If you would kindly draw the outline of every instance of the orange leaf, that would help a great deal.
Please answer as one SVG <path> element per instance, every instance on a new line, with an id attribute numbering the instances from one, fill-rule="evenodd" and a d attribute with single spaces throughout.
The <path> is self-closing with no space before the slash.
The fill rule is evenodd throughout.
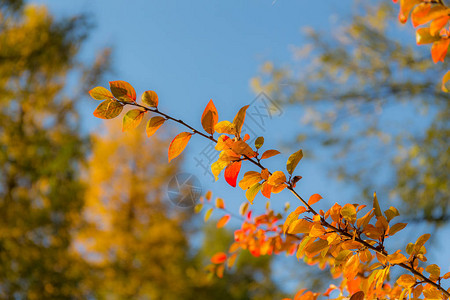
<path id="1" fill-rule="evenodd" d="M 144 103 L 150 106 L 151 107 L 157 107 L 158 105 L 158 96 L 156 92 L 152 91 L 145 91 L 142 95 L 141 99 L 143 103 Z"/>
<path id="2" fill-rule="evenodd" d="M 110 89 L 115 98 L 116 98 L 122 101 L 129 102 L 134 102 L 136 99 L 136 93 L 134 89 L 128 82 L 122 81 L 111 81 L 110 83 L 109 81 L 110 87 Z"/>
<path id="3" fill-rule="evenodd" d="M 259 172 L 253 171 L 249 171 L 245 173 L 243 179 L 239 182 L 239 186 L 244 190 L 246 190 L 248 189 L 255 184 L 261 181 L 262 179 L 261 175 Z"/>
<path id="4" fill-rule="evenodd" d="M 276 150 L 268 150 L 266 151 L 262 154 L 261 159 L 266 159 L 274 156 L 280 154 L 280 152 Z"/>
<path id="5" fill-rule="evenodd" d="M 215 264 L 219 264 L 223 263 L 227 259 L 227 255 L 223 252 L 218 252 L 220 253 L 216 253 L 211 259 L 211 262 Z"/>
<path id="6" fill-rule="evenodd" d="M 245 120 L 246 112 L 247 108 L 248 110 L 249 105 L 245 105 L 247 106 L 242 107 L 236 115 L 233 121 L 233 123 L 236 129 L 236 133 L 238 137 L 239 136 L 243 125 Z"/>
<path id="7" fill-rule="evenodd" d="M 210 134 L 214 134 L 215 130 L 214 129 L 215 126 L 218 122 L 218 113 L 216 108 L 212 100 L 212 98 L 207 105 L 202 115 L 201 119 L 201 123 L 205 131 Z"/>
<path id="8" fill-rule="evenodd" d="M 316 203 L 322 199 L 322 198 L 323 197 L 318 194 L 314 194 L 309 198 L 308 203 L 310 205 L 312 205 Z"/>
<path id="9" fill-rule="evenodd" d="M 448 48 L 450 43 L 450 39 L 446 38 L 448 39 L 443 39 L 439 41 L 433 43 L 431 50 L 432 60 L 433 58 L 434 63 L 436 63 L 439 61 L 444 62 L 445 57 L 447 53 Z"/>
<path id="10" fill-rule="evenodd" d="M 227 183 L 234 187 L 236 187 L 237 178 L 239 174 L 241 167 L 242 160 L 237 162 L 234 162 L 231 164 L 225 169 L 224 176 Z"/>
<path id="11" fill-rule="evenodd" d="M 450 19 L 450 16 L 447 15 L 436 19 L 431 22 L 430 27 L 430 34 L 432 35 L 436 35 L 447 23 Z"/>
<path id="12" fill-rule="evenodd" d="M 284 173 L 281 171 L 275 171 L 267 180 L 267 184 L 275 186 L 283 183 L 286 181 L 286 177 Z"/>
<path id="13" fill-rule="evenodd" d="M 270 199 L 272 187 L 272 185 L 271 185 L 266 182 L 265 181 L 262 185 L 261 193 L 267 198 Z"/>
<path id="14" fill-rule="evenodd" d="M 389 232 L 389 235 L 392 236 L 399 231 L 405 228 L 407 224 L 408 223 L 398 223 L 394 224 L 391 228 L 390 226 Z"/>
<path id="15" fill-rule="evenodd" d="M 163 125 L 166 120 L 164 117 L 158 116 L 154 116 L 156 117 L 152 117 L 147 123 L 146 128 L 146 133 L 148 137 L 149 137 L 156 133 L 157 130 Z"/>
<path id="16" fill-rule="evenodd" d="M 407 274 L 404 274 L 399 277 L 396 282 L 401 286 L 406 287 L 408 287 L 407 288 L 412 286 L 416 283 L 416 279 L 411 275 Z"/>
<path id="17" fill-rule="evenodd" d="M 302 158 L 303 156 L 302 148 L 300 150 L 292 154 L 288 159 L 286 166 L 286 168 L 289 174 L 292 175 L 297 165 Z"/>
<path id="18" fill-rule="evenodd" d="M 230 215 L 226 215 L 219 219 L 219 221 L 217 223 L 217 228 L 221 228 L 225 226 L 228 222 L 230 218 Z"/>
<path id="19" fill-rule="evenodd" d="M 217 198 L 216 201 L 216 207 L 220 209 L 224 209 L 225 208 L 224 201 L 222 198 Z"/>
<path id="20" fill-rule="evenodd" d="M 442 84 L 441 87 L 442 91 L 447 92 L 449 92 L 448 87 L 447 89 L 446 84 L 450 79 L 450 71 L 447 71 L 447 72 L 444 76 L 442 80 Z"/>
<path id="21" fill-rule="evenodd" d="M 398 250 L 398 251 L 392 254 L 387 256 L 387 259 L 389 263 L 394 264 L 399 264 L 404 262 L 408 260 L 407 259 L 404 255 L 400 253 L 400 250 Z"/>
<path id="22" fill-rule="evenodd" d="M 169 162 L 176 157 L 181 154 L 187 145 L 192 135 L 192 133 L 187 132 L 183 132 L 179 134 L 172 140 L 172 141 L 169 147 L 168 154 L 168 158 Z"/>
<path id="23" fill-rule="evenodd" d="M 134 109 L 129 111 L 124 115 L 123 122 L 122 130 L 123 132 L 134 129 L 140 124 L 144 115 L 144 111 L 138 109 Z"/>
<path id="24" fill-rule="evenodd" d="M 116 117 L 121 113 L 123 109 L 123 105 L 117 101 L 112 99 L 108 99 L 110 100 L 106 100 L 99 104 L 95 111 L 93 113 L 95 117 L 103 119 L 111 119 Z"/>

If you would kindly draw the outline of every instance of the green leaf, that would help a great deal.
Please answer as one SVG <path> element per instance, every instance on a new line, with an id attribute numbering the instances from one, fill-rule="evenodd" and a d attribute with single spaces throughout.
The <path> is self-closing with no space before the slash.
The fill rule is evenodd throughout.
<path id="1" fill-rule="evenodd" d="M 121 113 L 123 109 L 123 105 L 115 100 L 111 99 L 103 101 L 99 106 L 98 106 L 94 112 L 94 116 L 103 119 L 111 119 L 116 117 Z"/>
<path id="2" fill-rule="evenodd" d="M 248 110 L 249 105 L 245 105 L 247 106 L 242 107 L 236 115 L 233 121 L 234 127 L 236 128 L 236 132 L 237 136 L 239 136 L 245 119 L 246 113 L 247 108 Z"/>
<path id="3" fill-rule="evenodd" d="M 246 197 L 248 201 L 252 204 L 253 204 L 254 199 L 258 192 L 261 190 L 262 184 L 258 183 L 256 183 L 246 191 Z"/>
<path id="4" fill-rule="evenodd" d="M 286 169 L 291 176 L 294 171 L 300 160 L 302 159 L 303 155 L 302 149 L 300 149 L 300 150 L 292 154 L 289 158 L 287 162 Z"/>
<path id="5" fill-rule="evenodd" d="M 149 137 L 156 133 L 157 130 L 163 125 L 166 120 L 164 117 L 158 116 L 154 116 L 156 117 L 153 117 L 147 122 L 146 129 L 147 136 Z"/>
<path id="6" fill-rule="evenodd" d="M 89 93 L 93 99 L 98 100 L 103 100 L 110 99 L 114 97 L 110 91 L 103 87 L 99 87 L 96 87 L 89 91 Z"/>
<path id="7" fill-rule="evenodd" d="M 145 91 L 142 95 L 141 99 L 144 104 L 146 104 L 151 107 L 157 107 L 158 105 L 158 96 L 156 92 L 152 91 Z"/>
<path id="8" fill-rule="evenodd" d="M 124 132 L 130 130 L 135 129 L 140 123 L 141 122 L 145 112 L 139 109 L 134 109 L 129 111 L 124 115 L 123 122 L 122 131 Z"/>
<path id="9" fill-rule="evenodd" d="M 111 81 L 110 83 L 109 81 L 111 91 L 115 98 L 125 102 L 135 102 L 136 98 L 136 93 L 134 89 L 128 82 L 122 81 Z"/>
<path id="10" fill-rule="evenodd" d="M 260 136 L 262 137 L 258 137 L 255 141 L 255 145 L 256 149 L 260 149 L 263 146 L 264 142 L 264 137 Z"/>

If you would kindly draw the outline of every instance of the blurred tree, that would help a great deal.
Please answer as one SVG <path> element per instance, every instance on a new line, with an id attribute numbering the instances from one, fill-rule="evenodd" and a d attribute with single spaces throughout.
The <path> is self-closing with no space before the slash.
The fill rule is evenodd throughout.
<path id="1" fill-rule="evenodd" d="M 262 260 L 250 259 L 243 262 L 237 271 L 227 276 L 227 280 L 218 280 L 209 276 L 204 268 L 216 248 L 230 242 L 231 233 L 214 229 L 207 230 L 203 248 L 198 251 L 188 242 L 191 235 L 199 233 L 192 219 L 192 210 L 175 208 L 166 198 L 167 183 L 178 171 L 178 163 L 166 164 L 168 142 L 157 135 L 149 139 L 139 130 L 124 133 L 116 131 L 120 124 L 116 122 L 108 122 L 105 132 L 93 138 L 93 147 L 86 178 L 89 184 L 86 196 L 86 205 L 84 213 L 88 224 L 78 237 L 78 248 L 84 258 L 86 257 L 96 275 L 91 283 L 92 294 L 99 299 L 260 299 L 271 299 L 279 291 L 270 278 L 270 257 Z M 264 274 L 263 280 L 257 280 L 259 274 Z"/>
<path id="2" fill-rule="evenodd" d="M 90 81 L 95 79 L 84 71 L 90 68 L 100 74 L 105 66 L 100 59 L 94 66 L 83 66 L 75 61 L 76 54 L 90 28 L 83 16 L 55 21 L 44 8 L 30 5 L 23 7 L 21 1 L 8 0 L 0 2 L 0 129 L 0 299 L 43 299 L 84 298 L 83 289 L 84 263 L 72 249 L 72 232 L 77 229 L 83 204 L 84 187 L 78 177 L 79 164 L 83 162 L 87 148 L 87 140 L 79 135 L 79 121 L 74 105 L 74 97 L 67 96 L 66 78 L 75 72 Z"/>
<path id="3" fill-rule="evenodd" d="M 308 140 L 304 147 L 312 150 L 308 153 L 314 153 L 318 145 L 323 145 L 334 157 L 329 166 L 339 178 L 359 182 L 359 186 L 365 194 L 372 194 L 374 189 L 390 194 L 395 201 L 402 200 L 402 211 L 409 214 L 409 218 L 417 221 L 424 220 L 438 224 L 450 220 L 448 208 L 450 192 L 448 188 L 450 160 L 448 143 L 449 139 L 449 105 L 448 96 L 441 92 L 436 80 L 439 72 L 445 73 L 442 64 L 434 65 L 429 56 L 429 49 L 419 49 L 414 45 L 399 40 L 397 21 L 390 3 L 380 3 L 374 6 L 357 6 L 355 15 L 347 25 L 340 26 L 332 36 L 307 29 L 309 44 L 295 51 L 296 58 L 300 60 L 297 65 L 286 67 L 275 67 L 270 61 L 263 66 L 261 75 L 253 79 L 252 84 L 256 91 L 265 91 L 284 105 L 300 105 L 304 111 L 298 141 Z"/>

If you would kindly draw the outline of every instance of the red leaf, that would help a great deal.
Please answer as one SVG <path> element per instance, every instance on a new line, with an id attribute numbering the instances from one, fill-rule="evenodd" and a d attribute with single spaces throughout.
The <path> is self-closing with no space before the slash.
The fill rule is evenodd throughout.
<path id="1" fill-rule="evenodd" d="M 217 223 L 217 228 L 221 228 L 225 226 L 228 222 L 230 218 L 230 215 L 226 215 L 224 216 L 220 219 L 219 220 Z"/>
<path id="2" fill-rule="evenodd" d="M 237 162 L 234 162 L 225 169 L 224 175 L 225 179 L 231 186 L 236 187 L 237 178 L 239 174 L 241 167 L 242 160 Z"/>
<path id="3" fill-rule="evenodd" d="M 227 255 L 223 252 L 218 252 L 220 253 L 216 253 L 211 259 L 211 262 L 215 264 L 219 264 L 223 263 L 227 259 Z"/>

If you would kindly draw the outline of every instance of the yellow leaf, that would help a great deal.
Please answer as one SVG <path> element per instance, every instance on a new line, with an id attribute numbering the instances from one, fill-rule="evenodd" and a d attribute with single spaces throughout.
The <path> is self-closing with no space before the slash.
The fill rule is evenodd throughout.
<path id="1" fill-rule="evenodd" d="M 301 258 L 302 257 L 306 247 L 310 245 L 314 240 L 315 239 L 309 236 L 305 236 L 302 240 L 298 247 L 298 249 L 296 255 L 297 259 Z"/>
<path id="2" fill-rule="evenodd" d="M 426 271 L 432 275 L 436 276 L 434 277 L 439 277 L 440 275 L 440 267 L 435 264 L 433 264 L 428 266 L 425 268 L 425 272 Z"/>
<path id="3" fill-rule="evenodd" d="M 105 119 L 111 119 L 116 117 L 121 113 L 123 109 L 123 105 L 115 100 L 111 99 L 107 100 L 106 100 L 99 104 L 95 111 L 93 113 L 95 117 Z"/>
<path id="4" fill-rule="evenodd" d="M 398 211 L 395 207 L 391 206 L 389 209 L 384 212 L 385 215 L 388 222 L 390 222 L 394 217 L 395 219 L 395 217 L 400 215 Z"/>
<path id="5" fill-rule="evenodd" d="M 215 126 L 218 122 L 218 113 L 216 108 L 212 100 L 212 98 L 207 105 L 202 115 L 201 119 L 201 123 L 205 131 L 210 134 L 214 134 L 215 130 Z"/>
<path id="6" fill-rule="evenodd" d="M 300 150 L 292 154 L 288 159 L 286 167 L 286 169 L 291 176 L 294 171 L 299 162 L 302 158 L 303 157 L 303 153 L 301 149 Z"/>
<path id="7" fill-rule="evenodd" d="M 103 87 L 99 87 L 96 87 L 89 91 L 89 93 L 93 99 L 98 100 L 103 100 L 110 99 L 114 97 L 110 91 Z"/>
<path id="8" fill-rule="evenodd" d="M 168 158 L 169 162 L 176 157 L 181 154 L 187 145 L 192 135 L 192 133 L 187 132 L 183 132 L 179 134 L 172 140 L 172 141 L 169 147 L 168 154 Z"/>
<path id="9" fill-rule="evenodd" d="M 218 133 L 230 134 L 235 135 L 236 133 L 236 128 L 234 124 L 228 121 L 221 121 L 214 126 L 215 131 Z"/>
<path id="10" fill-rule="evenodd" d="M 255 184 L 247 190 L 245 195 L 246 195 L 247 200 L 252 204 L 253 204 L 254 199 L 257 194 L 261 189 L 263 184 L 257 183 Z"/>
<path id="11" fill-rule="evenodd" d="M 280 154 L 280 152 L 276 150 L 268 150 L 266 151 L 262 154 L 262 155 L 260 159 L 263 160 L 261 159 L 266 159 L 274 156 Z"/>
<path id="12" fill-rule="evenodd" d="M 441 87 L 442 91 L 446 92 L 448 93 L 449 91 L 447 87 L 446 88 L 446 84 L 450 79 L 450 71 L 447 71 L 447 72 L 444 76 L 442 80 L 442 85 Z"/>
<path id="13" fill-rule="evenodd" d="M 249 171 L 245 173 L 243 178 L 242 179 L 239 183 L 239 187 L 241 187 L 241 189 L 246 190 L 248 189 L 255 184 L 261 181 L 262 179 L 261 175 L 259 172 L 253 171 Z"/>
<path id="14" fill-rule="evenodd" d="M 284 173 L 281 171 L 276 171 L 268 178 L 267 183 L 274 186 L 284 183 L 286 181 L 286 177 Z"/>
<path id="15" fill-rule="evenodd" d="M 408 260 L 407 259 L 404 255 L 400 253 L 400 250 L 398 250 L 398 251 L 392 254 L 387 256 L 387 261 L 392 264 L 399 264 L 404 262 Z"/>
<path id="16" fill-rule="evenodd" d="M 245 215 L 247 211 L 249 206 L 249 202 L 245 202 L 243 203 L 242 203 L 239 210 L 239 214 L 241 215 Z"/>
<path id="17" fill-rule="evenodd" d="M 290 225 L 287 231 L 290 234 L 309 233 L 313 225 L 314 224 L 304 219 L 296 219 L 298 220 L 294 220 Z"/>
<path id="18" fill-rule="evenodd" d="M 200 212 L 201 212 L 201 211 L 203 207 L 203 203 L 201 203 L 197 204 L 194 208 L 194 211 L 196 214 Z"/>
<path id="19" fill-rule="evenodd" d="M 420 236 L 416 241 L 414 245 L 413 252 L 415 253 L 419 253 L 419 252 L 422 247 L 430 237 L 432 235 L 428 234 L 423 234 L 425 235 Z"/>
<path id="20" fill-rule="evenodd" d="M 245 105 L 247 106 L 242 107 L 236 115 L 233 121 L 233 123 L 236 129 L 236 135 L 240 137 L 240 133 L 245 120 L 246 112 L 247 108 L 248 110 L 249 105 Z"/>
<path id="21" fill-rule="evenodd" d="M 328 247 L 328 243 L 326 240 L 318 239 L 318 240 L 314 242 L 305 248 L 305 252 L 308 257 L 312 257 L 314 256 L 323 250 Z"/>
<path id="22" fill-rule="evenodd" d="M 258 137 L 255 141 L 255 145 L 256 149 L 260 149 L 263 146 L 264 142 L 264 137 L 260 136 L 262 137 Z"/>
<path id="23" fill-rule="evenodd" d="M 398 223 L 394 224 L 394 225 L 390 227 L 389 231 L 389 235 L 392 236 L 396 233 L 403 229 L 407 226 L 407 223 Z"/>
<path id="24" fill-rule="evenodd" d="M 124 115 L 123 122 L 122 131 L 124 132 L 130 130 L 135 129 L 140 123 L 141 122 L 145 112 L 139 109 L 134 109 L 129 111 Z"/>
<path id="25" fill-rule="evenodd" d="M 148 137 L 149 137 L 156 133 L 157 130 L 163 125 L 166 120 L 164 117 L 158 116 L 154 116 L 156 117 L 152 117 L 147 123 L 146 128 L 146 133 Z"/>
<path id="26" fill-rule="evenodd" d="M 158 105 L 158 96 L 156 92 L 152 91 L 145 91 L 142 95 L 141 99 L 144 104 L 146 104 L 151 107 L 157 107 Z"/>
<path id="27" fill-rule="evenodd" d="M 220 209 L 224 209 L 225 208 L 224 201 L 222 198 L 217 198 L 216 201 L 216 207 Z"/>
<path id="28" fill-rule="evenodd" d="M 128 82 L 122 81 L 111 81 L 110 83 L 109 81 L 110 87 L 110 89 L 115 98 L 125 102 L 134 102 L 136 99 L 136 93 L 134 89 Z"/>
<path id="29" fill-rule="evenodd" d="M 207 222 L 211 215 L 213 211 L 213 208 L 211 208 L 207 210 L 204 217 L 204 221 Z"/>
<path id="30" fill-rule="evenodd" d="M 345 219 L 351 223 L 354 223 L 356 220 L 356 209 L 354 205 L 350 204 L 347 204 L 343 206 L 340 213 Z"/>
<path id="31" fill-rule="evenodd" d="M 399 277 L 396 282 L 401 286 L 408 288 L 413 286 L 416 282 L 416 280 L 413 276 L 408 274 L 404 274 Z"/>
<path id="32" fill-rule="evenodd" d="M 374 195 L 373 206 L 375 213 L 375 215 L 378 219 L 378 217 L 382 216 L 381 210 L 377 199 L 376 192 L 374 192 Z"/>

